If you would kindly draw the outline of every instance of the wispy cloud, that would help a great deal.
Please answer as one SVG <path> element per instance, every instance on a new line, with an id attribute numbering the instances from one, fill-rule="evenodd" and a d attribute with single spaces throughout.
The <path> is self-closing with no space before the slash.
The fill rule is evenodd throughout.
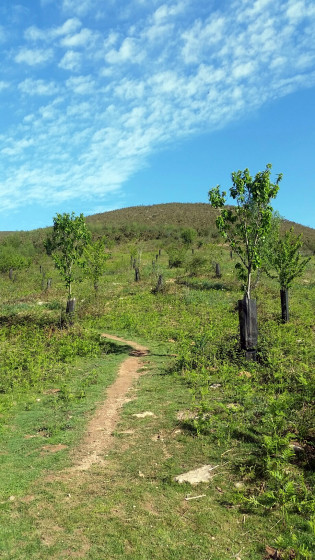
<path id="1" fill-rule="evenodd" d="M 20 63 L 24 63 L 30 66 L 34 66 L 45 63 L 53 58 L 53 53 L 52 49 L 35 49 L 21 48 L 18 53 L 15 57 L 15 62 Z"/>
<path id="2" fill-rule="evenodd" d="M 22 70 L 15 75 L 15 113 L 3 139 L 0 166 L 1 187 L 0 200 L 2 208 L 16 208 L 21 202 L 54 204 L 77 198 L 102 207 L 110 193 L 117 194 L 125 181 L 145 164 L 148 156 L 158 148 L 194 133 L 218 129 L 260 107 L 263 103 L 315 84 L 313 31 L 315 20 L 315 9 L 312 0 L 235 0 L 213 12 L 209 11 L 208 2 L 195 3 L 189 0 L 175 2 L 135 0 L 124 10 L 119 2 L 114 0 L 103 5 L 93 0 L 62 0 L 64 22 L 41 27 L 26 25 L 21 43 L 10 46 L 2 70 L 10 73 L 12 57 Z M 0 95 L 4 98 L 12 77 L 4 77 L 0 82 Z"/>
<path id="3" fill-rule="evenodd" d="M 57 38 L 73 34 L 81 27 L 81 23 L 78 18 L 74 17 L 67 20 L 60 26 L 49 27 L 45 29 L 41 29 L 35 26 L 28 27 L 25 31 L 24 36 L 26 40 L 35 42 L 38 41 L 50 41 Z"/>
<path id="4" fill-rule="evenodd" d="M 0 92 L 8 88 L 11 85 L 8 82 L 4 81 L 1 80 L 0 83 Z"/>
<path id="5" fill-rule="evenodd" d="M 30 95 L 48 96 L 52 96 L 57 94 L 59 89 L 58 85 L 54 82 L 50 81 L 46 81 L 41 79 L 36 80 L 29 78 L 21 82 L 18 86 L 19 90 L 25 94 Z"/>
<path id="6" fill-rule="evenodd" d="M 59 63 L 59 67 L 63 68 L 63 69 L 72 71 L 74 72 L 79 70 L 81 66 L 81 55 L 78 51 L 68 50 L 63 56 Z"/>

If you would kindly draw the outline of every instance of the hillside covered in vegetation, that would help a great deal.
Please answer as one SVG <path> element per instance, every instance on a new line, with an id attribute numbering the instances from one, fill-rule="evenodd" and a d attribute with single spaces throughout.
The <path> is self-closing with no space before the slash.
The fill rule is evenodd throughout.
<path id="1" fill-rule="evenodd" d="M 237 273 L 238 258 L 215 229 L 216 211 L 206 204 L 167 204 L 158 206 L 128 208 L 88 217 L 86 221 L 92 240 L 73 267 L 72 294 L 76 301 L 75 314 L 66 313 L 67 276 L 44 243 L 53 228 L 2 234 L 0 248 L 0 556 L 6 560 L 68 558 L 139 560 L 194 560 L 244 558 L 248 559 L 311 560 L 315 544 L 314 464 L 315 460 L 314 391 L 315 338 L 314 323 L 315 287 L 314 230 L 295 225 L 295 233 L 303 232 L 307 242 L 300 252 L 311 259 L 289 289 L 290 321 L 282 323 L 278 281 L 257 269 L 253 275 L 252 292 L 257 303 L 258 325 L 257 360 L 249 361 L 240 349 L 237 304 L 243 293 L 242 280 Z M 73 466 L 87 428 L 117 376 L 120 365 L 132 352 L 129 345 L 104 339 L 103 332 L 145 345 L 150 351 L 143 359 L 138 378 L 119 407 L 120 416 L 99 464 L 77 473 Z M 176 483 L 177 475 L 205 466 L 212 476 L 197 486 Z M 293 224 L 284 221 L 284 230 Z"/>

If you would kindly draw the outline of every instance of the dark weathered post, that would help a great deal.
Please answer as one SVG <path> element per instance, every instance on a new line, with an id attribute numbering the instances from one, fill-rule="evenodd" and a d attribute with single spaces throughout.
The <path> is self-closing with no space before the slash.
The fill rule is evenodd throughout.
<path id="1" fill-rule="evenodd" d="M 281 289 L 280 292 L 281 304 L 281 308 L 282 322 L 285 323 L 289 321 L 289 306 L 288 289 Z"/>
<path id="2" fill-rule="evenodd" d="M 157 284 L 156 287 L 156 292 L 158 292 L 162 291 L 163 287 L 163 276 L 161 273 L 158 278 Z"/>
<path id="3" fill-rule="evenodd" d="M 239 318 L 240 330 L 240 336 L 241 348 L 245 351 L 246 359 L 256 361 L 256 349 L 258 337 L 257 315 L 257 311 L 256 300 L 250 299 L 244 297 L 243 299 L 238 301 Z"/>
<path id="4" fill-rule="evenodd" d="M 139 267 L 135 267 L 135 280 L 136 282 L 140 281 L 140 274 Z"/>
<path id="5" fill-rule="evenodd" d="M 159 249 L 159 256 L 161 256 L 161 249 Z"/>
<path id="6" fill-rule="evenodd" d="M 216 265 L 216 276 L 217 278 L 221 278 L 221 275 L 220 266 L 217 262 Z"/>
<path id="7" fill-rule="evenodd" d="M 157 253 L 155 257 L 157 262 L 157 259 L 158 261 L 159 256 Z"/>
<path id="8" fill-rule="evenodd" d="M 9 279 L 12 280 L 13 280 L 13 270 L 11 267 L 9 270 Z"/>
<path id="9" fill-rule="evenodd" d="M 67 300 L 66 313 L 69 314 L 73 314 L 75 311 L 75 307 L 76 299 L 74 298 L 72 298 Z"/>
<path id="10" fill-rule="evenodd" d="M 233 259 L 233 252 L 231 249 L 230 254 L 230 258 Z"/>

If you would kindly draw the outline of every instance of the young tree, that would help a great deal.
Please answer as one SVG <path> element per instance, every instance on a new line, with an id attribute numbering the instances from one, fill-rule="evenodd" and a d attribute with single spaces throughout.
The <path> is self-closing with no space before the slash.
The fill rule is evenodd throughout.
<path id="1" fill-rule="evenodd" d="M 31 259 L 24 256 L 20 254 L 19 250 L 16 250 L 12 247 L 5 245 L 0 245 L 0 272 L 7 272 L 11 270 L 16 270 L 28 267 L 31 263 Z"/>
<path id="2" fill-rule="evenodd" d="M 244 273 L 245 287 L 244 299 L 239 301 L 239 314 L 241 347 L 248 352 L 253 352 L 256 345 L 258 332 L 256 304 L 255 300 L 251 300 L 251 281 L 252 273 L 261 266 L 262 258 L 262 247 L 271 225 L 272 211 L 270 200 L 276 197 L 283 174 L 278 175 L 275 184 L 270 181 L 271 169 L 271 164 L 267 164 L 266 169 L 252 177 L 247 169 L 231 173 L 233 185 L 230 189 L 230 196 L 236 202 L 236 206 L 231 208 L 224 208 L 226 201 L 226 192 L 220 192 L 220 187 L 218 186 L 209 191 L 209 199 L 212 206 L 222 210 L 216 221 L 217 228 L 230 245 L 232 251 L 236 253 L 241 261 L 236 266 L 240 274 Z"/>
<path id="3" fill-rule="evenodd" d="M 300 253 L 302 245 L 302 235 L 295 235 L 293 227 L 285 233 L 283 237 L 280 237 L 280 232 L 279 223 L 276 228 L 273 232 L 268 241 L 265 253 L 265 262 L 264 269 L 268 276 L 272 278 L 277 279 L 280 285 L 280 293 L 282 317 L 283 322 L 289 321 L 288 291 L 295 279 L 303 274 L 305 268 L 311 257 L 303 258 Z"/>
<path id="4" fill-rule="evenodd" d="M 52 255 L 56 267 L 60 272 L 64 280 L 68 293 L 68 303 L 71 299 L 72 293 L 72 285 L 74 278 L 74 266 L 80 258 L 86 245 L 90 239 L 90 235 L 85 222 L 83 214 L 77 216 L 72 212 L 71 216 L 69 213 L 57 214 L 53 219 L 54 224 L 52 234 L 45 240 L 45 247 L 48 254 Z"/>
<path id="5" fill-rule="evenodd" d="M 245 291 L 245 297 L 250 300 L 251 290 L 251 275 L 261 264 L 261 247 L 268 233 L 271 224 L 272 210 L 270 200 L 276 197 L 283 174 L 278 175 L 275 183 L 270 182 L 271 164 L 267 164 L 266 169 L 252 177 L 248 170 L 233 172 L 232 177 L 233 185 L 230 189 L 230 196 L 236 203 L 235 208 L 224 208 L 226 201 L 226 192 L 221 193 L 219 185 L 209 191 L 209 198 L 211 205 L 215 208 L 221 208 L 221 212 L 216 221 L 217 228 L 225 239 L 229 242 L 231 248 L 241 259 L 236 268 L 243 267 L 246 274 Z"/>
<path id="6" fill-rule="evenodd" d="M 172 244 L 168 246 L 166 250 L 168 254 L 169 260 L 169 268 L 179 268 L 183 266 L 185 262 L 187 249 L 184 245 L 178 243 L 176 244 Z"/>
<path id="7" fill-rule="evenodd" d="M 110 256 L 110 253 L 106 252 L 105 248 L 107 241 L 105 237 L 97 240 L 93 243 L 89 243 L 84 249 L 83 254 L 83 266 L 85 275 L 92 280 L 94 286 L 95 292 L 97 292 L 100 278 L 101 278 L 105 271 L 106 266 L 106 262 Z"/>
<path id="8" fill-rule="evenodd" d="M 193 228 L 185 228 L 181 233 L 181 239 L 184 244 L 187 248 L 191 246 L 195 240 L 197 236 L 197 233 L 195 229 Z"/>

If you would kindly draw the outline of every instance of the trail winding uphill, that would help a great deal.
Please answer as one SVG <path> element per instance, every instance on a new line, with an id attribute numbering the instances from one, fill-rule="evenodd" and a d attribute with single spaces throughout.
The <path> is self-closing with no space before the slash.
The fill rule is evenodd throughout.
<path id="1" fill-rule="evenodd" d="M 133 383 L 141 374 L 140 369 L 142 365 L 141 359 L 149 353 L 148 348 L 134 342 L 120 338 L 116 336 L 105 333 L 101 336 L 129 345 L 132 349 L 129 356 L 121 365 L 115 381 L 108 389 L 106 398 L 102 405 L 97 409 L 95 414 L 88 425 L 86 434 L 80 446 L 76 449 L 72 471 L 82 471 L 87 470 L 94 464 L 99 464 L 104 462 L 103 457 L 105 452 L 111 445 L 113 441 L 113 436 L 112 434 L 119 419 L 119 412 L 122 406 L 128 401 L 127 394 Z"/>

